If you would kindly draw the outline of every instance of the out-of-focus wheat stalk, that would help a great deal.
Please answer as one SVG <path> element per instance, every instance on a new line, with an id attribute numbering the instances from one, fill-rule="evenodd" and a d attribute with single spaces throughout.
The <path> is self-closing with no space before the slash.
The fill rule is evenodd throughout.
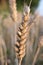
<path id="1" fill-rule="evenodd" d="M 16 4 L 16 0 L 9 0 L 9 5 L 11 13 L 9 14 L 11 14 L 11 18 L 12 18 L 14 22 L 17 22 L 17 9 Z"/>
<path id="2" fill-rule="evenodd" d="M 39 37 L 39 26 L 40 22 L 39 21 L 40 15 L 37 13 L 34 14 L 35 20 L 34 18 L 35 25 L 34 23 L 35 27 L 35 39 L 36 37 L 35 42 L 35 46 L 34 44 L 35 48 L 34 46 L 35 50 L 34 48 L 34 54 L 35 54 L 38 43 L 37 44 Z"/>
<path id="3" fill-rule="evenodd" d="M 36 53 L 34 57 L 34 59 L 32 65 L 35 65 L 37 59 L 40 51 L 43 46 L 43 36 L 41 36 L 39 40 L 38 48 Z"/>
<path id="4" fill-rule="evenodd" d="M 7 65 L 7 57 L 6 50 L 7 52 L 6 47 L 6 46 L 4 41 L 2 37 L 0 35 L 0 61 L 1 65 Z"/>
<path id="5" fill-rule="evenodd" d="M 14 55 L 14 49 L 13 49 L 13 46 L 15 42 L 15 37 L 16 37 L 16 27 L 17 27 L 16 22 L 17 22 L 17 10 L 16 10 L 16 0 L 9 0 L 9 7 L 10 7 L 10 11 L 12 12 L 10 13 L 11 17 L 8 15 L 8 17 L 6 17 L 5 19 L 3 18 L 3 20 L 2 20 L 3 36 L 5 41 L 5 40 L 6 46 L 7 47 L 9 53 L 8 54 L 9 59 L 12 61 L 13 64 L 15 64 L 13 63 L 15 58 L 14 58 L 16 56 Z M 14 22 L 12 22 L 12 19 L 13 19 Z M 11 18 L 13 18 L 11 19 Z"/>

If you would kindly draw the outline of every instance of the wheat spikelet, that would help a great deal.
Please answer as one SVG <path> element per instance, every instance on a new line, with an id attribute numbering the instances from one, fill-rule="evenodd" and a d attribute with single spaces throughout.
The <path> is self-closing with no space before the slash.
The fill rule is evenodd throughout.
<path id="1" fill-rule="evenodd" d="M 28 33 L 28 11 L 27 10 L 24 10 L 23 16 L 23 20 L 21 24 L 18 29 L 17 36 L 17 41 L 15 45 L 15 46 L 16 58 L 17 56 L 19 63 L 18 61 L 19 65 L 21 65 L 22 60 L 23 58 L 26 54 L 26 44 Z M 26 9 L 28 8 L 26 5 Z"/>
<path id="2" fill-rule="evenodd" d="M 17 11 L 16 4 L 16 0 L 9 0 L 9 5 L 11 13 L 11 17 L 15 23 L 16 21 L 17 23 Z"/>

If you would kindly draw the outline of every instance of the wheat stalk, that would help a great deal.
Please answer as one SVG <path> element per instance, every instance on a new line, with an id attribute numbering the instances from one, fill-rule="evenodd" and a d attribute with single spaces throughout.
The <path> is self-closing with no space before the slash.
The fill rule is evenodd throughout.
<path id="1" fill-rule="evenodd" d="M 37 59 L 40 51 L 43 46 L 43 36 L 41 36 L 39 40 L 38 48 L 34 57 L 32 65 L 35 65 Z"/>
<path id="2" fill-rule="evenodd" d="M 17 11 L 16 4 L 16 0 L 9 0 L 9 5 L 11 14 L 11 18 L 12 18 L 14 22 L 17 22 Z"/>
<path id="3" fill-rule="evenodd" d="M 7 65 L 7 59 L 6 56 L 7 58 L 6 51 L 6 46 L 4 41 L 3 38 L 0 37 L 0 57 L 1 65 Z"/>

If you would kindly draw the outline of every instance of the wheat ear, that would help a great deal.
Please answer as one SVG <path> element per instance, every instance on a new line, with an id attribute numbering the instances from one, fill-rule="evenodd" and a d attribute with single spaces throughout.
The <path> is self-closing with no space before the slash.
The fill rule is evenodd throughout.
<path id="1" fill-rule="evenodd" d="M 9 5 L 11 14 L 10 12 L 11 16 L 11 17 L 15 23 L 16 21 L 17 23 L 17 9 L 16 4 L 16 0 L 9 0 Z"/>
<path id="2" fill-rule="evenodd" d="M 17 41 L 15 45 L 16 57 L 17 57 L 19 62 L 18 61 L 19 65 L 21 65 L 22 60 L 26 54 L 26 44 L 28 33 L 28 14 L 27 10 L 24 10 L 23 16 L 23 20 L 18 30 L 17 35 Z M 27 8 L 26 7 L 26 9 L 27 9 Z M 25 13 L 25 11 L 26 11 L 26 12 Z"/>

